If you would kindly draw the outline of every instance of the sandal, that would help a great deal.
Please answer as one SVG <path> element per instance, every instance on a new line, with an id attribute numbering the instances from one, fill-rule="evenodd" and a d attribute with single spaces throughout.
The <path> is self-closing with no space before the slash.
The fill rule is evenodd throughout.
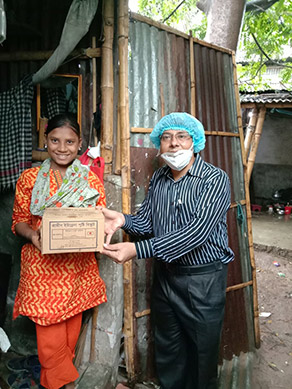
<path id="1" fill-rule="evenodd" d="M 28 371 L 37 366 L 41 367 L 40 366 L 40 363 L 37 355 L 32 355 L 26 357 L 14 358 L 8 361 L 6 365 L 9 370 L 18 372 L 23 371 Z"/>
<path id="2" fill-rule="evenodd" d="M 11 388 L 16 389 L 27 389 L 39 387 L 37 388 L 43 388 L 40 384 L 40 377 L 41 367 L 40 365 L 36 365 L 31 367 L 30 366 L 29 370 L 18 371 L 14 371 L 13 373 L 8 376 L 7 382 Z"/>
<path id="3" fill-rule="evenodd" d="M 24 371 L 24 372 L 10 374 L 7 379 L 7 382 L 10 387 L 10 388 L 17 389 L 29 389 L 34 386 L 36 385 L 29 372 Z"/>

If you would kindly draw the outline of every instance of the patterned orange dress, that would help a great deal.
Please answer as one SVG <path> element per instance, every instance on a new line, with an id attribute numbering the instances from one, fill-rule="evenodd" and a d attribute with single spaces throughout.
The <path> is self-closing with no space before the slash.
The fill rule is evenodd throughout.
<path id="1" fill-rule="evenodd" d="M 105 285 L 99 274 L 98 266 L 94 253 L 42 254 L 32 243 L 28 243 L 23 246 L 21 253 L 21 269 L 20 280 L 15 300 L 13 315 L 14 320 L 18 315 L 27 316 L 37 324 L 45 326 L 61 322 L 77 314 L 107 301 Z M 41 217 L 30 214 L 31 193 L 40 167 L 36 167 L 24 171 L 17 182 L 13 212 L 12 230 L 15 234 L 15 225 L 21 222 L 29 224 L 34 230 L 38 229 L 41 223 Z M 88 178 L 89 186 L 97 190 L 99 194 L 98 205 L 105 206 L 105 197 L 104 188 L 100 180 L 93 172 L 89 171 Z M 58 184 L 52 170 L 50 170 L 50 196 L 57 192 Z"/>

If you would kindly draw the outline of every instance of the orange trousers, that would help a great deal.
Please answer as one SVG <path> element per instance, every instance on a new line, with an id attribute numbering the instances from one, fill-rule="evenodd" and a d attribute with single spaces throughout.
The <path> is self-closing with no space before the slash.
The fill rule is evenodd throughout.
<path id="1" fill-rule="evenodd" d="M 79 375 L 73 363 L 73 359 L 75 354 L 75 348 L 81 328 L 82 318 L 82 313 L 81 313 L 63 322 L 47 326 L 43 326 L 36 324 L 36 331 L 37 339 L 38 355 L 41 366 L 41 372 L 40 381 L 41 385 L 47 389 L 58 389 L 67 384 L 76 380 Z"/>

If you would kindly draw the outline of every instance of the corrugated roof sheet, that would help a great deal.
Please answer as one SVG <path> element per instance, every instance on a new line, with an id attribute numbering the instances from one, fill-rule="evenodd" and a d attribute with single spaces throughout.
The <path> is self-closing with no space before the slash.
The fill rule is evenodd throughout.
<path id="1" fill-rule="evenodd" d="M 269 91 L 270 92 L 257 93 L 253 93 L 241 94 L 240 99 L 241 103 L 264 103 L 262 104 L 271 103 L 291 103 L 292 105 L 292 92 L 285 91 L 281 91 L 277 92 Z"/>

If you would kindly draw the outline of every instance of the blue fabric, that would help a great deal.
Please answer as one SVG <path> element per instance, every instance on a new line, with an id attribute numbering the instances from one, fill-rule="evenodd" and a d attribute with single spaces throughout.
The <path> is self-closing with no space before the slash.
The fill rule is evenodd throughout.
<path id="1" fill-rule="evenodd" d="M 150 138 L 156 148 L 160 148 L 160 138 L 164 131 L 169 130 L 178 130 L 187 131 L 193 139 L 194 152 L 197 153 L 204 149 L 205 145 L 205 137 L 204 128 L 201 122 L 190 114 L 183 112 L 174 112 L 163 117 L 157 124 L 150 135 Z"/>
<path id="2" fill-rule="evenodd" d="M 154 257 L 164 262 L 190 266 L 206 264 L 218 260 L 225 264 L 233 260 L 234 255 L 228 244 L 226 214 L 230 206 L 230 184 L 228 176 L 223 170 L 203 161 L 201 157 L 197 155 L 194 163 L 185 176 L 178 180 L 174 181 L 169 167 L 160 168 L 154 174 L 150 182 L 148 193 L 139 210 L 137 215 L 125 215 L 125 224 L 122 228 L 128 233 L 142 239 L 135 243 L 138 259 Z"/>

